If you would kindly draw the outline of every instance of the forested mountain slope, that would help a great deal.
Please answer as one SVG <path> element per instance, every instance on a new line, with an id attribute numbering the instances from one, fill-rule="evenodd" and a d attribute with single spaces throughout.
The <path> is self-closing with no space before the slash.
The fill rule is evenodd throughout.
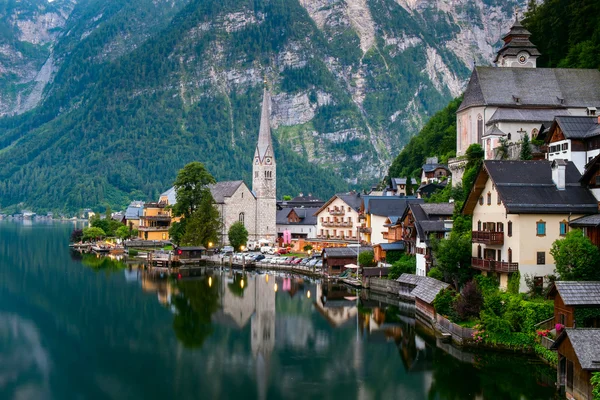
<path id="1" fill-rule="evenodd" d="M 488 63 L 499 38 L 510 24 L 514 4 L 496 0 L 459 1 L 379 0 L 254 0 L 71 0 L 68 17 L 46 49 L 53 58 L 53 69 L 35 108 L 25 114 L 0 118 L 0 206 L 71 210 L 108 203 L 117 207 L 134 198 L 154 198 L 171 184 L 178 169 L 191 160 L 203 161 L 217 179 L 250 179 L 252 153 L 257 139 L 262 85 L 265 77 L 273 91 L 272 121 L 278 165 L 278 191 L 280 195 L 303 191 L 326 197 L 351 185 L 365 186 L 381 178 L 389 161 L 432 114 L 461 92 L 473 62 Z"/>

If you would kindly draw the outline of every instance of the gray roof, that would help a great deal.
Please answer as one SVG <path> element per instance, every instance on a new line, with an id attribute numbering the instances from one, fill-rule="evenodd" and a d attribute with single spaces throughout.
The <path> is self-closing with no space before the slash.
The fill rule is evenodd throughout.
<path id="1" fill-rule="evenodd" d="M 406 185 L 407 181 L 407 178 L 405 177 L 403 178 L 391 178 L 392 187 L 395 191 L 396 190 L 398 185 Z M 417 182 L 415 178 L 411 178 L 411 181 L 414 186 L 415 184 L 416 186 Z"/>
<path id="2" fill-rule="evenodd" d="M 420 276 L 412 274 L 404 273 L 396 280 L 396 281 L 400 283 L 413 285 L 417 286 L 416 285 L 426 278 L 425 276 Z"/>
<path id="3" fill-rule="evenodd" d="M 600 134 L 598 121 L 598 117 L 578 116 L 560 116 L 555 118 L 556 123 L 561 129 L 566 139 L 583 139 L 596 136 Z"/>
<path id="4" fill-rule="evenodd" d="M 337 194 L 336 196 L 338 197 L 351 207 L 357 212 L 360 208 L 362 204 L 362 199 L 360 193 L 343 193 L 341 194 Z"/>
<path id="5" fill-rule="evenodd" d="M 503 108 L 498 108 L 487 122 L 486 125 L 491 125 L 500 122 L 507 122 L 520 121 L 535 122 L 551 124 L 555 117 L 560 116 L 569 116 L 570 114 L 568 110 L 564 109 L 525 109 Z"/>
<path id="6" fill-rule="evenodd" d="M 584 329 L 566 328 L 564 333 L 559 336 L 551 348 L 557 349 L 559 345 L 564 339 L 566 337 L 568 337 L 574 350 L 582 369 L 586 370 L 599 371 L 600 369 L 600 329 Z"/>
<path id="7" fill-rule="evenodd" d="M 384 251 L 405 250 L 405 245 L 403 241 L 395 241 L 397 242 L 389 243 L 381 243 L 380 246 Z"/>
<path id="8" fill-rule="evenodd" d="M 454 208 L 454 203 L 438 203 L 416 204 L 414 203 L 409 205 L 409 208 L 412 213 L 418 237 L 424 241 L 428 240 L 428 234 L 434 232 L 445 232 L 446 230 L 444 222 L 441 218 L 452 216 Z"/>
<path id="9" fill-rule="evenodd" d="M 587 306 L 600 306 L 600 282 L 594 281 L 556 281 L 554 284 L 556 289 L 560 295 L 565 305 L 570 306 L 586 305 Z"/>
<path id="10" fill-rule="evenodd" d="M 499 129 L 497 125 L 495 124 L 484 133 L 483 137 L 494 136 L 506 136 L 506 133 Z"/>
<path id="11" fill-rule="evenodd" d="M 317 225 L 317 218 L 314 214 L 319 210 L 319 208 L 285 207 L 280 210 L 277 210 L 276 217 L 276 225 Z M 292 210 L 297 214 L 300 219 L 300 222 L 288 222 L 288 217 Z"/>
<path id="12" fill-rule="evenodd" d="M 391 215 L 402 215 L 405 211 L 408 205 L 412 203 L 424 203 L 423 199 L 418 199 L 404 198 L 393 196 L 386 196 L 385 198 L 371 199 L 368 203 L 368 208 L 365 209 L 366 213 L 369 214 L 387 217 Z M 366 203 L 364 207 L 367 207 Z"/>
<path id="13" fill-rule="evenodd" d="M 125 217 L 127 220 L 131 220 L 138 219 L 143 215 L 144 206 L 144 202 L 142 201 L 132 201 L 125 211 Z"/>
<path id="14" fill-rule="evenodd" d="M 411 293 L 414 297 L 423 301 L 429 304 L 431 304 L 439 292 L 449 286 L 449 284 L 439 281 L 433 278 L 427 277 L 423 277 L 423 278 L 412 291 Z"/>
<path id="15" fill-rule="evenodd" d="M 505 67 L 501 68 L 479 66 L 474 69 L 463 99 L 458 111 L 474 106 L 502 106 L 513 107 L 542 106 L 555 108 L 600 106 L 600 72 L 596 69 L 565 69 Z"/>
<path id="16" fill-rule="evenodd" d="M 546 214 L 559 213 L 596 213 L 598 208 L 597 201 L 589 189 L 582 186 L 579 182 L 581 175 L 574 164 L 569 161 L 566 166 L 566 190 L 558 190 L 552 179 L 551 161 L 543 160 L 538 161 L 486 160 L 483 165 L 494 183 L 500 195 L 502 201 L 509 213 L 542 213 Z"/>
<path id="17" fill-rule="evenodd" d="M 439 216 L 452 216 L 454 211 L 455 203 L 427 203 L 419 205 L 428 217 Z"/>
<path id="18" fill-rule="evenodd" d="M 214 184 L 207 185 L 211 192 L 216 204 L 223 204 L 226 197 L 231 197 L 241 185 L 245 183 L 241 180 L 231 181 L 218 182 Z M 170 205 L 176 204 L 176 192 L 175 187 L 171 187 L 170 189 L 165 192 L 161 194 L 161 197 L 166 196 Z"/>
<path id="19" fill-rule="evenodd" d="M 439 168 L 445 169 L 446 171 L 450 171 L 449 170 L 448 166 L 444 164 L 435 163 L 433 164 L 425 164 L 422 166 L 422 170 L 425 172 L 430 172 L 434 171 Z"/>
<path id="20" fill-rule="evenodd" d="M 357 257 L 357 247 L 331 247 L 323 249 L 323 253 L 326 254 L 326 258 L 342 258 Z M 368 246 L 361 246 L 360 249 L 360 253 L 367 251 L 373 251 L 373 248 Z"/>
<path id="21" fill-rule="evenodd" d="M 273 156 L 273 148 L 270 129 L 270 122 L 271 98 L 270 93 L 265 85 L 263 97 L 258 141 L 254 156 L 257 157 L 262 161 L 266 155 Z"/>
<path id="22" fill-rule="evenodd" d="M 594 214 L 586 216 L 574 220 L 569 223 L 570 226 L 575 227 L 583 227 L 587 226 L 590 227 L 595 227 L 600 226 L 600 214 Z"/>
<path id="23" fill-rule="evenodd" d="M 421 228 L 425 234 L 426 236 L 428 233 L 439 232 L 445 232 L 446 230 L 444 221 L 438 220 L 436 221 L 422 221 L 420 222 Z"/>

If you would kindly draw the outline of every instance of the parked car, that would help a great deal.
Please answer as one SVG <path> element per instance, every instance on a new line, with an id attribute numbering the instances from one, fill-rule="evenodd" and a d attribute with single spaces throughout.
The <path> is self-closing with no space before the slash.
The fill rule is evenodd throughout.
<path id="1" fill-rule="evenodd" d="M 290 253 L 289 249 L 285 248 L 279 248 L 277 251 L 277 253 L 281 255 L 285 254 L 289 254 Z"/>
<path id="2" fill-rule="evenodd" d="M 321 269 L 323 266 L 323 260 L 318 260 L 316 264 L 315 263 L 315 268 L 317 269 Z"/>
<path id="3" fill-rule="evenodd" d="M 306 264 L 307 267 L 311 267 L 312 268 L 319 260 L 317 258 L 313 258 L 309 260 Z"/>
<path id="4" fill-rule="evenodd" d="M 273 257 L 269 259 L 270 264 L 278 264 L 278 262 L 280 258 L 278 257 Z"/>
<path id="5" fill-rule="evenodd" d="M 234 249 L 232 246 L 224 246 L 222 250 L 222 254 L 227 255 L 233 255 Z"/>
<path id="6" fill-rule="evenodd" d="M 292 261 L 292 264 L 296 265 L 300 265 L 304 259 L 302 258 L 297 258 Z"/>
<path id="7" fill-rule="evenodd" d="M 265 259 L 266 258 L 265 255 L 261 254 L 260 254 L 253 256 L 253 261 L 257 262 Z"/>
<path id="8" fill-rule="evenodd" d="M 263 246 L 260 248 L 260 252 L 263 254 L 274 254 L 274 249 L 270 246 Z"/>

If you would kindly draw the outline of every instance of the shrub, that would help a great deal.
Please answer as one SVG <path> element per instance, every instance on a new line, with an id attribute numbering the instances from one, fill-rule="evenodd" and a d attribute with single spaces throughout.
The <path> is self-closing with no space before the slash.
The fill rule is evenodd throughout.
<path id="1" fill-rule="evenodd" d="M 402 259 L 405 254 L 401 251 L 389 251 L 387 252 L 386 253 L 386 262 L 389 264 L 393 264 L 398 261 Z"/>
<path id="2" fill-rule="evenodd" d="M 395 262 L 390 269 L 388 273 L 388 279 L 396 279 L 403 273 L 416 274 L 416 257 L 404 254 L 401 259 Z"/>
<path id="3" fill-rule="evenodd" d="M 497 315 L 493 311 L 481 311 L 481 317 L 482 325 L 485 329 L 491 333 L 495 334 L 506 335 L 511 333 L 511 324 L 503 318 Z"/>
<path id="4" fill-rule="evenodd" d="M 139 253 L 139 251 L 135 249 L 129 249 L 128 254 L 129 256 L 134 257 L 138 255 Z"/>
<path id="5" fill-rule="evenodd" d="M 479 274 L 481 275 L 475 275 L 473 279 L 477 282 L 478 286 L 484 295 L 491 293 L 498 292 L 499 284 L 498 280 L 491 276 L 486 276 Z"/>
<path id="6" fill-rule="evenodd" d="M 433 306 L 437 313 L 445 316 L 450 319 L 454 319 L 455 315 L 453 306 L 455 301 L 456 295 L 455 291 L 449 288 L 446 288 L 439 292 L 433 302 Z"/>
<path id="7" fill-rule="evenodd" d="M 520 281 L 520 272 L 516 272 L 511 274 L 508 281 L 507 289 L 508 293 L 514 294 L 518 294 L 519 293 Z"/>
<path id="8" fill-rule="evenodd" d="M 442 272 L 439 268 L 435 267 L 431 269 L 427 275 L 429 277 L 442 281 L 444 277 Z"/>
<path id="9" fill-rule="evenodd" d="M 591 382 L 593 389 L 592 393 L 593 397 L 594 400 L 600 400 L 600 372 L 594 372 L 592 375 Z"/>
<path id="10" fill-rule="evenodd" d="M 484 302 L 484 299 L 481 291 L 475 281 L 470 281 L 465 284 L 460 295 L 454 305 L 454 309 L 459 319 L 464 321 L 474 317 L 478 317 Z"/>
<path id="11" fill-rule="evenodd" d="M 373 251 L 364 251 L 366 252 L 361 252 L 358 257 L 358 262 L 359 260 L 360 267 L 371 267 L 375 266 L 374 253 Z"/>

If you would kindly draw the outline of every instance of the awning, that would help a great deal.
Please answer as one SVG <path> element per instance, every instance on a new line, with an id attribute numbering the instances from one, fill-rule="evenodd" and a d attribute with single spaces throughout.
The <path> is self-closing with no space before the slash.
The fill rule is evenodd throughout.
<path id="1" fill-rule="evenodd" d="M 344 266 L 347 269 L 358 269 L 359 267 L 357 265 L 353 264 L 348 264 Z"/>

